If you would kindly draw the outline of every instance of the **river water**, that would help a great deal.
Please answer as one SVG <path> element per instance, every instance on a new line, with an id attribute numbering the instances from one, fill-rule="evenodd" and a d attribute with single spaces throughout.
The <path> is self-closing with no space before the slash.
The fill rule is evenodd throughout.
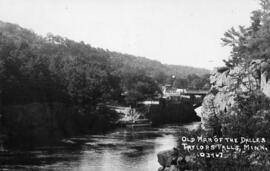
<path id="1" fill-rule="evenodd" d="M 157 160 L 157 153 L 163 150 L 171 149 L 177 146 L 177 140 L 182 128 L 193 129 L 198 126 L 199 122 L 183 125 L 167 125 L 156 128 L 148 128 L 131 130 L 129 129 L 118 129 L 104 135 L 92 135 L 80 137 L 77 137 L 66 140 L 60 145 L 45 147 L 41 147 L 30 150 L 22 150 L 18 151 L 14 150 L 0 152 L 0 170 L 62 170 L 89 171 L 157 171 L 160 166 Z"/>

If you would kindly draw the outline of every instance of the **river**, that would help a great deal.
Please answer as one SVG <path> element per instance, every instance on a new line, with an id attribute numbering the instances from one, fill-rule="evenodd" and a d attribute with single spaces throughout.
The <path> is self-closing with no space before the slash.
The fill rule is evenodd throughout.
<path id="1" fill-rule="evenodd" d="M 90 135 L 81 137 L 77 137 L 65 140 L 60 145 L 40 147 L 29 150 L 11 150 L 3 152 L 0 152 L 0 170 L 62 170 L 89 171 L 157 171 L 160 166 L 157 160 L 157 153 L 163 150 L 171 149 L 177 145 L 177 140 L 182 128 L 193 129 L 198 126 L 199 122 L 183 125 L 166 125 L 156 128 L 148 128 L 131 130 L 129 129 L 118 129 L 104 135 Z"/>

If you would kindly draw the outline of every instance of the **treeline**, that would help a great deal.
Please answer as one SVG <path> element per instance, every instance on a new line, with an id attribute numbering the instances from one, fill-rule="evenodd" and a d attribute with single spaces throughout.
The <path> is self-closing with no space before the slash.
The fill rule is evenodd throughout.
<path id="1" fill-rule="evenodd" d="M 12 24 L 0 22 L 0 31 L 1 59 L 1 96 L 4 104 L 25 103 L 33 102 L 56 101 L 75 103 L 79 105 L 95 105 L 101 101 L 116 100 L 120 100 L 121 93 L 126 93 L 127 99 L 133 98 L 127 96 L 130 94 L 136 95 L 137 100 L 144 99 L 154 94 L 159 92 L 159 86 L 163 84 L 170 83 L 171 75 L 176 75 L 176 87 L 196 89 L 209 88 L 208 81 L 208 70 L 189 67 L 174 66 L 164 65 L 159 62 L 140 57 L 137 57 L 92 47 L 82 42 L 76 42 L 62 37 L 49 34 L 44 38 L 28 30 Z"/>
<path id="2" fill-rule="evenodd" d="M 38 122 L 43 123 L 57 121 L 54 125 L 48 125 L 44 124 L 44 127 L 52 129 L 51 131 L 61 129 L 68 134 L 71 127 L 79 126 L 86 129 L 94 129 L 88 124 L 96 120 L 100 123 L 111 124 L 117 118 L 113 112 L 106 109 L 104 103 L 115 104 L 130 105 L 137 101 L 151 98 L 160 94 L 160 85 L 169 81 L 172 74 L 177 75 L 177 86 L 180 88 L 186 88 L 192 85 L 192 88 L 207 88 L 207 76 L 200 77 L 202 73 L 208 74 L 207 70 L 184 67 L 185 73 L 181 73 L 180 67 L 177 72 L 173 69 L 156 61 L 152 61 L 145 58 L 131 56 L 93 47 L 83 42 L 76 42 L 62 37 L 49 34 L 45 37 L 39 36 L 29 30 L 21 28 L 17 25 L 0 22 L 0 111 L 3 130 L 8 134 L 12 132 L 9 137 L 15 137 L 24 133 L 15 131 L 33 130 L 36 126 L 26 120 L 32 120 L 26 117 L 35 117 L 34 114 L 45 107 L 39 104 L 45 104 L 46 108 L 58 114 L 46 112 L 47 118 L 36 118 L 31 122 Z M 65 114 L 55 110 L 58 104 L 64 109 L 63 105 L 71 107 L 72 114 Z M 38 103 L 37 107 L 33 109 L 25 109 L 25 105 Z M 31 113 L 32 111 L 33 116 L 27 115 L 20 117 L 22 113 Z M 79 133 L 85 130 L 78 130 Z M 189 72 L 193 75 L 188 76 Z M 69 123 L 70 120 L 75 123 Z M 198 76 L 194 73 L 201 74 Z"/>

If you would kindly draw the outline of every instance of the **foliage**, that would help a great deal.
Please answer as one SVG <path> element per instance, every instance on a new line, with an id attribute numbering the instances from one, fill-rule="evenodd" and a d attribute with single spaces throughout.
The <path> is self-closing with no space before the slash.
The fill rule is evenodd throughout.
<path id="1" fill-rule="evenodd" d="M 228 112 L 232 115 L 227 114 L 223 121 L 225 125 L 228 125 L 228 131 L 232 135 L 237 136 L 244 135 L 249 137 L 260 136 L 264 135 L 265 136 L 270 137 L 270 133 L 267 133 L 268 129 L 265 129 L 268 127 L 269 99 L 259 91 L 259 87 L 252 87 L 252 80 L 248 79 L 246 84 L 243 80 L 243 78 L 249 76 L 247 75 L 252 75 L 252 71 L 248 71 L 249 66 L 252 60 L 257 59 L 264 61 L 269 61 L 270 51 L 269 47 L 270 47 L 269 41 L 270 37 L 270 0 L 260 0 L 261 9 L 252 12 L 251 21 L 250 26 L 246 28 L 242 26 L 239 26 L 239 30 L 232 28 L 224 34 L 225 38 L 222 38 L 224 45 L 232 46 L 231 57 L 228 61 L 224 61 L 229 67 L 240 66 L 245 71 L 240 73 L 236 73 L 236 77 L 240 78 L 236 81 L 243 85 L 247 86 L 248 91 L 244 93 L 242 92 L 238 92 L 236 89 L 232 90 L 236 92 L 236 99 L 237 105 Z M 235 88 L 239 88 L 239 84 L 237 84 Z M 260 132 L 264 130 L 264 133 Z"/>
<path id="2" fill-rule="evenodd" d="M 108 103 L 119 104 L 133 104 L 139 100 L 150 99 L 160 94 L 160 85 L 165 84 L 167 80 L 172 74 L 176 74 L 177 78 L 181 78 L 188 81 L 183 85 L 179 85 L 179 87 L 187 88 L 190 83 L 192 88 L 202 88 L 208 78 L 200 75 L 209 73 L 208 70 L 182 66 L 174 66 L 164 65 L 159 62 L 140 57 L 137 57 L 92 47 L 84 42 L 76 42 L 60 36 L 49 34 L 45 37 L 39 36 L 33 32 L 13 24 L 0 22 L 0 113 L 9 125 L 5 125 L 8 133 L 14 137 L 18 136 L 20 131 L 31 132 L 31 124 L 27 120 L 38 121 L 42 125 L 49 130 L 53 130 L 45 122 L 57 123 L 61 121 L 71 124 L 70 129 L 75 125 L 93 130 L 103 124 L 100 123 L 109 124 L 116 119 L 109 114 L 115 114 L 108 110 L 102 110 L 97 109 L 99 105 Z M 57 117 L 55 113 L 51 112 L 40 115 L 25 115 L 26 118 L 19 123 L 15 122 L 16 118 L 9 117 L 12 106 L 25 106 L 29 104 L 34 104 L 33 111 L 37 106 L 46 104 L 46 110 L 53 111 L 55 102 L 57 104 L 70 106 L 73 112 L 65 116 Z M 12 124 L 18 125 L 21 129 L 14 128 Z M 62 126 L 60 129 L 64 132 L 66 126 Z M 77 132 L 82 132 L 86 129 L 82 130 Z"/>
<path id="3" fill-rule="evenodd" d="M 188 75 L 197 75 L 200 77 L 206 74 L 209 74 L 210 71 L 206 69 L 197 68 L 185 66 L 177 65 L 166 65 L 154 60 L 152 60 L 142 57 L 138 57 L 130 55 L 115 52 L 105 51 L 109 54 L 111 62 L 114 67 L 119 74 L 124 73 L 131 71 L 135 71 L 138 72 L 142 71 L 148 76 L 157 80 L 160 84 L 164 84 L 167 79 L 173 75 L 177 78 L 181 78 L 186 79 Z"/>
<path id="4" fill-rule="evenodd" d="M 236 66 L 242 64 L 249 64 L 251 60 L 255 59 L 259 59 L 268 60 L 270 52 L 269 45 L 270 31 L 269 33 L 270 23 L 270 18 L 269 20 L 270 12 L 270 0 L 260 0 L 261 9 L 252 12 L 251 23 L 249 27 L 239 26 L 239 29 L 232 28 L 225 33 L 222 39 L 224 45 L 228 45 L 232 47 L 231 56 L 230 60 L 225 61 L 226 65 L 230 67 Z"/>
<path id="5" fill-rule="evenodd" d="M 155 95 L 156 96 L 161 93 L 161 91 L 158 85 L 152 78 L 147 76 L 143 73 L 142 72 L 138 73 L 128 73 L 124 79 L 124 90 L 126 90 L 126 96 L 125 98 L 127 103 L 130 104 L 134 104 L 138 101 L 144 100 L 147 99 L 153 99 Z"/>
<path id="6" fill-rule="evenodd" d="M 189 67 L 173 66 L 164 65 L 158 62 L 144 58 L 118 53 L 92 47 L 82 42 L 78 43 L 63 37 L 48 34 L 45 38 L 41 37 L 30 31 L 22 28 L 17 25 L 0 22 L 0 54 L 1 78 L 3 82 L 1 90 L 4 92 L 2 97 L 6 104 L 13 103 L 26 103 L 40 101 L 63 101 L 77 104 L 83 106 L 90 104 L 94 105 L 105 100 L 114 100 L 118 101 L 121 100 L 121 93 L 128 92 L 127 102 L 150 98 L 160 92 L 159 87 L 161 84 L 165 84 L 172 74 L 176 74 L 177 78 L 181 79 L 187 82 L 178 84 L 178 88 L 202 88 L 207 81 L 207 76 L 200 77 L 194 74 L 209 73 L 207 70 L 193 68 Z"/>
<path id="7" fill-rule="evenodd" d="M 267 142 L 266 142 L 265 146 L 269 149 L 270 145 L 269 142 L 270 132 L 269 128 L 270 124 L 270 99 L 265 96 L 262 92 L 258 91 L 251 91 L 244 94 L 238 93 L 235 100 L 238 104 L 225 113 L 220 115 L 218 119 L 217 118 L 213 121 L 218 121 L 221 126 L 222 124 L 222 137 L 230 137 L 237 138 L 241 137 L 256 138 L 266 138 Z M 241 169 L 248 170 L 267 170 L 269 167 L 269 151 L 256 151 L 249 150 L 239 153 L 226 153 L 227 157 L 223 158 L 217 158 L 205 160 L 198 159 L 198 163 L 203 161 L 204 165 L 207 169 L 214 168 L 220 170 L 227 168 L 232 168 L 229 170 L 237 170 Z M 213 127 L 217 126 L 213 123 Z M 209 134 L 207 132 L 203 134 Z"/>
<path id="8" fill-rule="evenodd" d="M 258 91 L 252 91 L 245 95 L 241 93 L 237 95 L 236 100 L 238 105 L 234 106 L 229 112 L 230 113 L 222 116 L 221 121 L 224 126 L 226 130 L 223 131 L 224 136 L 228 135 L 234 137 L 239 137 L 241 136 L 253 138 L 254 137 L 270 137 L 270 132 L 269 128 L 270 124 L 270 109 L 269 102 L 270 104 L 270 99 L 265 96 L 262 92 Z"/>
<path id="9" fill-rule="evenodd" d="M 218 122 L 222 127 L 222 136 L 227 137 L 243 137 L 254 138 L 263 137 L 269 140 L 270 136 L 269 123 L 270 125 L 270 105 L 269 107 L 270 100 L 260 91 L 256 81 L 251 79 L 254 74 L 250 67 L 251 62 L 257 59 L 260 59 L 260 61 L 269 62 L 270 50 L 269 52 L 270 26 L 270 0 L 261 0 L 261 9 L 257 10 L 252 13 L 250 26 L 248 27 L 239 26 L 239 29 L 232 28 L 225 33 L 222 39 L 223 43 L 232 47 L 231 58 L 225 61 L 226 65 L 231 68 L 240 68 L 241 70 L 230 77 L 235 78 L 235 83 L 229 90 L 235 94 L 235 105 L 226 112 L 219 114 L 219 118 L 213 119 Z M 262 170 L 267 170 L 269 167 L 269 152 L 260 152 L 248 151 L 244 154 L 239 154 L 235 156 L 231 155 L 225 159 L 219 160 L 211 160 L 211 167 L 217 167 L 220 169 L 225 169 L 228 165 L 235 170 L 243 168 L 247 169 Z M 265 145 L 269 148 L 269 142 Z"/>
<path id="10" fill-rule="evenodd" d="M 225 61 L 226 65 L 233 70 L 238 68 L 239 71 L 235 70 L 234 74 L 229 76 L 234 79 L 232 85 L 225 90 L 226 92 L 219 92 L 222 93 L 229 93 L 235 97 L 233 106 L 227 110 L 216 115 L 215 108 L 210 108 L 215 106 L 208 102 L 210 115 L 208 126 L 212 127 L 212 130 L 198 131 L 194 133 L 190 132 L 183 134 L 189 137 L 193 137 L 197 135 L 204 135 L 229 137 L 266 138 L 267 140 L 265 146 L 269 149 L 270 145 L 269 141 L 270 137 L 270 99 L 263 94 L 260 90 L 255 79 L 250 79 L 254 74 L 250 66 L 251 62 L 259 58 L 261 62 L 270 62 L 270 48 L 270 0 L 261 0 L 261 9 L 257 10 L 252 13 L 250 26 L 248 27 L 239 26 L 239 29 L 232 28 L 225 33 L 222 39 L 224 44 L 232 47 L 231 55 L 230 59 Z M 269 170 L 269 151 L 256 151 L 248 150 L 243 153 L 226 154 L 226 157 L 221 159 L 217 158 L 205 159 L 196 157 L 194 167 L 203 169 L 204 170 Z M 211 96 L 216 96 L 216 90 L 212 90 Z M 218 128 L 223 130 L 220 131 L 211 131 L 217 129 Z M 189 153 L 188 153 L 184 155 L 194 155 Z"/>
<path id="11" fill-rule="evenodd" d="M 50 124 L 59 125 L 60 121 L 67 120 L 68 123 L 72 123 L 74 131 L 80 126 L 79 134 L 85 131 L 84 126 L 90 130 L 94 130 L 98 128 L 109 127 L 118 115 L 109 110 L 96 110 L 97 103 L 104 103 L 110 101 L 117 101 L 121 94 L 120 79 L 117 75 L 110 74 L 113 70 L 110 66 L 109 58 L 107 54 L 101 53 L 96 49 L 83 43 L 79 43 L 57 36 L 49 35 L 44 39 L 31 32 L 14 25 L 0 22 L 0 78 L 1 82 L 0 91 L 0 97 L 3 128 L 1 131 L 5 130 L 9 140 L 18 137 L 23 131 L 33 135 L 51 137 L 45 132 L 62 132 L 61 135 L 71 135 L 65 132 L 65 126 L 58 127 L 56 131 L 52 129 Z M 15 113 L 19 111 L 12 111 L 13 106 L 27 105 L 33 103 L 33 107 L 29 108 L 30 113 L 23 116 L 26 120 L 10 116 Z M 54 111 L 54 103 L 69 105 L 73 110 L 68 114 L 62 107 L 64 115 L 58 116 Z M 43 115 L 30 115 L 41 105 L 46 105 L 45 111 Z M 43 133 L 37 134 L 30 130 L 36 129 L 36 124 L 29 121 L 38 122 L 40 127 L 44 128 Z M 23 113 L 29 109 L 23 109 Z M 13 127 L 12 125 L 16 125 L 18 129 Z M 112 112 L 114 117 L 111 116 Z"/>

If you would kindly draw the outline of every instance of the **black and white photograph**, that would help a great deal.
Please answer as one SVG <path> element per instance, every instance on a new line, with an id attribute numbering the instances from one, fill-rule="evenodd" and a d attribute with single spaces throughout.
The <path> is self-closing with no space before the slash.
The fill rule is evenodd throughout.
<path id="1" fill-rule="evenodd" d="M 270 171 L 270 0 L 0 0 L 0 170 L 7 171 Z"/>

